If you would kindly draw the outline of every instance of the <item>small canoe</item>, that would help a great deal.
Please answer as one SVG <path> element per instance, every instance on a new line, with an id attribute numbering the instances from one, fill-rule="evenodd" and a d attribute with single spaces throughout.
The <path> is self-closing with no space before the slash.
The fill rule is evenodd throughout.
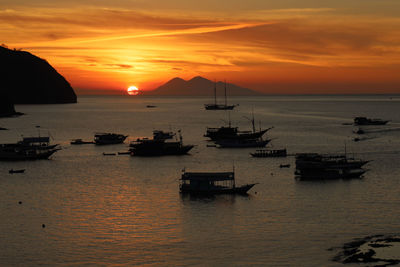
<path id="1" fill-rule="evenodd" d="M 24 173 L 25 171 L 25 169 L 14 170 L 13 169 L 9 170 L 10 175 L 11 174 L 18 173 Z"/>

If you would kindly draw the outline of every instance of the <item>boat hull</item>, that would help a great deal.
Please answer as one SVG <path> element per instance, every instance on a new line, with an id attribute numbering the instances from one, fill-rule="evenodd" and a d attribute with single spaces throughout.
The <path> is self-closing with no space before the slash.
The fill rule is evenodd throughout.
<path id="1" fill-rule="evenodd" d="M 235 107 L 235 105 L 220 105 L 210 104 L 206 104 L 205 107 L 206 110 L 233 110 Z"/>
<path id="2" fill-rule="evenodd" d="M 124 139 L 118 140 L 109 140 L 95 141 L 95 144 L 98 145 L 105 145 L 120 144 L 124 143 L 125 137 Z"/>
<path id="3" fill-rule="evenodd" d="M 362 176 L 366 171 L 362 169 L 353 169 L 351 170 L 332 170 L 310 171 L 304 171 L 296 172 L 296 178 L 300 180 L 326 180 L 343 179 L 362 178 Z"/>
<path id="4" fill-rule="evenodd" d="M 236 140 L 236 139 L 234 140 L 220 140 L 216 141 L 216 144 L 219 145 L 220 148 L 247 148 L 260 147 L 264 147 L 271 141 L 269 140 L 254 141 L 246 140 L 247 139 L 241 140 L 242 139 Z"/>
<path id="5" fill-rule="evenodd" d="M 229 188 L 221 187 L 211 187 L 207 189 L 193 188 L 189 186 L 182 185 L 180 189 L 180 192 L 184 194 L 197 194 L 206 195 L 227 194 L 247 194 L 247 192 L 256 184 L 248 184 L 238 187 Z"/>
<path id="6" fill-rule="evenodd" d="M 19 170 L 12 170 L 14 169 L 10 170 L 9 171 L 10 174 L 15 174 L 24 173 L 25 171 L 25 169 Z"/>
<path id="7" fill-rule="evenodd" d="M 3 152 L 5 151 L 0 152 L 0 161 L 21 161 L 34 160 L 47 159 L 59 149 L 54 149 L 52 150 L 37 153 L 37 151 L 31 153 L 19 152 Z"/>
<path id="8" fill-rule="evenodd" d="M 178 155 L 183 155 L 188 154 L 188 152 L 195 146 L 191 145 L 182 145 L 184 146 L 176 147 L 167 147 L 169 146 L 163 147 L 156 147 L 148 148 L 150 147 L 143 148 L 139 147 L 135 147 L 131 149 L 131 156 L 139 156 L 150 157 L 157 156 Z"/>

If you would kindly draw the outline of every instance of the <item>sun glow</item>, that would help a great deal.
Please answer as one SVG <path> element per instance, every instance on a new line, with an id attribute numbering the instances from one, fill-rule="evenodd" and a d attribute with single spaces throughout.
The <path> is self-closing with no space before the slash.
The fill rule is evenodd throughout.
<path id="1" fill-rule="evenodd" d="M 127 89 L 127 93 L 130 95 L 138 95 L 139 93 L 139 89 L 135 86 L 131 86 Z"/>

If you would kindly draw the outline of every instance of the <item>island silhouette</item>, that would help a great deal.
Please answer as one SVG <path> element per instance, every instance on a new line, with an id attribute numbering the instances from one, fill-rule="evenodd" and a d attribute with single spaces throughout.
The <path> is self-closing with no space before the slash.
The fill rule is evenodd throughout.
<path id="1" fill-rule="evenodd" d="M 66 79 L 61 75 L 45 60 L 25 51 L 13 50 L 0 46 L 0 94 L 2 97 L 2 102 L 8 107 L 4 108 L 4 113 L 13 112 L 12 104 L 52 104 L 77 103 L 77 97 L 73 89 Z"/>
<path id="2" fill-rule="evenodd" d="M 225 82 L 220 81 L 216 82 L 209 80 L 200 76 L 197 76 L 187 81 L 181 78 L 177 77 L 170 80 L 164 84 L 153 90 L 149 91 L 142 91 L 141 94 L 143 95 L 166 96 L 214 96 L 214 87 L 216 84 L 217 90 L 217 95 L 222 96 L 224 95 Z M 226 83 L 227 91 L 228 96 L 248 96 L 263 95 L 262 93 L 230 83 Z"/>

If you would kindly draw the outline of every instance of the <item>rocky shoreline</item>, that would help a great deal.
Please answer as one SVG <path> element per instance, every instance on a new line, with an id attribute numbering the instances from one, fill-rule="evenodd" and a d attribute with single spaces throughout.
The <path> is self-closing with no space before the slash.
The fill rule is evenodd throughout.
<path id="1" fill-rule="evenodd" d="M 400 264 L 400 235 L 376 235 L 358 239 L 356 239 L 348 243 L 346 243 L 340 248 L 333 248 L 330 250 L 339 250 L 338 254 L 331 260 L 345 264 L 357 263 L 361 265 L 358 266 L 372 266 L 369 264 L 373 263 L 375 267 L 393 266 L 399 264 Z"/>

